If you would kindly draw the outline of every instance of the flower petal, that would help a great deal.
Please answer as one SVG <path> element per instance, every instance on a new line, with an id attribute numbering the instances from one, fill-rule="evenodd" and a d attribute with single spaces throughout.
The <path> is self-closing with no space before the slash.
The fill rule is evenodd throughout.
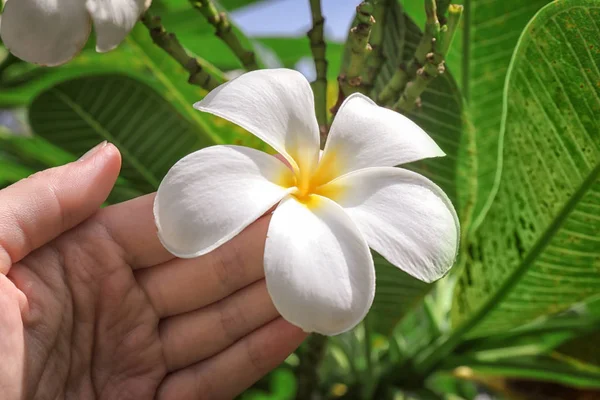
<path id="1" fill-rule="evenodd" d="M 159 237 L 164 246 L 174 255 L 184 258 L 196 257 L 211 251 L 232 238 L 266 212 L 290 191 L 281 186 L 293 184 L 293 174 L 281 161 L 260 151 L 240 146 L 212 146 L 193 153 L 185 157 L 175 164 L 163 180 L 157 192 L 154 205 L 154 213 Z"/>
<path id="2" fill-rule="evenodd" d="M 94 22 L 94 26 L 96 34 L 96 50 L 99 52 L 106 52 L 111 50 L 118 46 L 134 26 L 138 19 L 147 8 L 147 0 L 85 0 L 86 6 Z"/>
<path id="3" fill-rule="evenodd" d="M 311 172 L 318 161 L 319 147 L 319 132 L 314 110 L 314 97 L 310 85 L 304 76 L 296 71 L 288 69 L 268 69 L 245 73 L 239 77 L 218 87 L 212 91 L 202 100 L 194 105 L 196 109 L 213 114 L 230 121 L 249 131 L 264 141 L 285 157 L 293 166 Z"/>
<path id="4" fill-rule="evenodd" d="M 379 167 L 360 170 L 339 178 L 320 188 L 319 193 L 326 195 L 341 205 L 357 225 L 366 239 L 370 247 L 379 253 L 391 263 L 413 276 L 426 282 L 430 282 L 440 278 L 451 268 L 457 255 L 460 231 L 459 222 L 453 205 L 441 189 L 432 182 L 419 174 L 404 169 L 388 167 Z"/>
<path id="5" fill-rule="evenodd" d="M 333 122 L 320 165 L 327 168 L 319 171 L 325 182 L 336 177 L 352 171 L 364 168 L 381 166 L 390 167 L 426 158 L 444 156 L 444 152 L 436 144 L 419 126 L 406 117 L 389 109 L 377 106 L 372 100 L 361 94 L 357 93 L 348 97 L 341 106 Z"/>
<path id="6" fill-rule="evenodd" d="M 277 310 L 286 320 L 308 332 L 316 332 L 327 335 L 335 335 L 351 329 L 363 319 L 371 306 L 375 290 L 374 265 L 367 244 L 355 225 L 339 206 L 327 198 L 313 195 L 307 204 L 302 204 L 291 196 L 283 200 L 274 213 L 269 227 L 265 250 L 265 273 L 267 288 Z"/>
<path id="7" fill-rule="evenodd" d="M 16 56 L 26 61 L 46 66 L 53 66 L 65 63 L 74 57 L 84 46 L 89 36 L 91 28 L 90 20 L 82 0 L 11 0 L 6 2 L 2 16 L 2 23 L 0 27 L 0 35 L 5 46 Z"/>

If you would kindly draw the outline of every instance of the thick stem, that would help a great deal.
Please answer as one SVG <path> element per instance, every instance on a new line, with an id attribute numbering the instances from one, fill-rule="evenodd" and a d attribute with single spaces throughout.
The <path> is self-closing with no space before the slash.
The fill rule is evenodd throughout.
<path id="1" fill-rule="evenodd" d="M 366 72 L 362 80 L 362 85 L 369 91 L 373 88 L 375 80 L 385 60 L 385 57 L 383 53 L 383 39 L 384 27 L 385 13 L 389 0 L 378 0 L 374 5 L 373 16 L 375 20 L 371 33 L 369 43 L 371 46 L 372 50 L 368 58 Z"/>
<path id="2" fill-rule="evenodd" d="M 349 37 L 351 50 L 349 63 L 347 68 L 346 77 L 347 86 L 345 87 L 344 94 L 347 96 L 352 93 L 358 91 L 362 81 L 362 74 L 365 67 L 367 58 L 372 49 L 369 43 L 370 36 L 372 27 L 376 20 L 372 17 L 373 7 L 371 3 L 364 1 L 357 8 L 357 25 L 351 28 Z"/>
<path id="3" fill-rule="evenodd" d="M 446 24 L 447 22 L 446 14 L 450 5 L 451 1 L 452 0 L 437 0 L 437 17 L 439 21 L 442 26 Z"/>
<path id="4" fill-rule="evenodd" d="M 450 5 L 449 10 L 448 23 L 440 33 L 438 26 L 438 38 L 434 41 L 433 52 L 427 54 L 426 62 L 424 66 L 418 70 L 417 75 L 414 80 L 407 85 L 402 95 L 394 107 L 394 109 L 405 114 L 411 111 L 419 102 L 420 96 L 433 79 L 445 72 L 445 59 L 455 33 L 462 13 L 463 7 L 459 5 Z M 432 9 L 433 14 L 436 9 Z M 436 18 L 434 13 L 432 17 Z"/>
<path id="5" fill-rule="evenodd" d="M 425 29 L 415 52 L 414 58 L 410 61 L 406 67 L 400 66 L 381 93 L 377 100 L 381 105 L 387 105 L 396 100 L 405 88 L 408 82 L 416 77 L 417 71 L 424 66 L 428 55 L 433 49 L 434 43 L 439 40 L 440 26 L 436 11 L 437 11 L 436 0 L 424 0 L 427 19 Z"/>
<path id="6" fill-rule="evenodd" d="M 453 4 L 448 7 L 448 12 L 447 23 L 444 31 L 442 32 L 440 42 L 439 48 L 439 52 L 445 57 L 449 50 L 455 34 L 459 27 L 459 23 L 463 12 L 464 7 L 461 5 L 457 5 Z"/>
<path id="7" fill-rule="evenodd" d="M 413 110 L 419 101 L 419 97 L 432 80 L 436 78 L 441 73 L 443 73 L 444 64 L 436 65 L 432 62 L 427 62 L 424 67 L 418 70 L 415 79 L 407 84 L 399 100 L 394 106 L 394 110 L 404 114 L 406 114 Z"/>
<path id="8" fill-rule="evenodd" d="M 317 334 L 312 334 L 307 340 L 304 351 L 299 355 L 300 361 L 297 371 L 298 389 L 296 396 L 296 400 L 307 400 L 312 399 L 315 392 L 319 384 L 318 372 L 318 368 L 324 356 L 328 337 Z"/>
<path id="9" fill-rule="evenodd" d="M 157 16 L 153 16 L 147 12 L 142 16 L 141 20 L 148 29 L 153 42 L 164 50 L 184 68 L 189 72 L 189 83 L 199 86 L 208 91 L 212 90 L 221 84 L 219 81 L 205 70 L 195 58 L 189 56 L 174 34 L 167 32 L 161 23 L 161 19 Z"/>
<path id="10" fill-rule="evenodd" d="M 312 84 L 315 95 L 315 110 L 321 136 L 321 147 L 323 147 L 325 142 L 328 130 L 327 97 L 327 69 L 328 63 L 326 57 L 326 44 L 324 38 L 324 24 L 325 20 L 322 15 L 320 0 L 310 0 L 313 25 L 307 34 L 309 39 L 316 70 L 316 79 Z"/>
<path id="11" fill-rule="evenodd" d="M 339 86 L 339 94 L 337 104 L 330 110 L 335 115 L 346 97 L 353 93 L 358 92 L 367 93 L 367 88 L 362 85 L 362 77 L 366 64 L 367 59 L 372 49 L 369 43 L 372 25 L 376 22 L 372 15 L 373 7 L 371 3 L 367 1 L 363 1 L 357 8 L 356 19 L 356 25 L 351 28 L 348 39 L 350 48 L 350 57 L 347 65 L 340 74 L 338 78 Z"/>
<path id="12" fill-rule="evenodd" d="M 254 52 L 244 49 L 239 39 L 236 35 L 225 13 L 219 12 L 211 0 L 190 0 L 191 5 L 203 14 L 207 21 L 214 26 L 217 35 L 232 51 L 242 64 L 246 70 L 250 71 L 259 69 L 256 61 Z"/>

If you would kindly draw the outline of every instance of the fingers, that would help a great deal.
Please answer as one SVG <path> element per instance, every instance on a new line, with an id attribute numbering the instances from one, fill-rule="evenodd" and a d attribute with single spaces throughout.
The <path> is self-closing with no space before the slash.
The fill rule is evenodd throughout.
<path id="1" fill-rule="evenodd" d="M 168 370 L 173 371 L 201 361 L 225 349 L 249 333 L 275 319 L 279 316 L 268 294 L 265 281 L 260 280 L 221 301 L 196 311 L 169 318 L 161 322 L 159 331 Z"/>
<path id="2" fill-rule="evenodd" d="M 30 252 L 86 219 L 96 211 L 105 200 L 113 186 L 119 172 L 121 160 L 119 152 L 114 145 L 103 143 L 79 161 L 43 171 L 0 191 L 0 273 L 6 274 L 11 265 L 21 260 Z"/>
<path id="3" fill-rule="evenodd" d="M 281 363 L 292 352 L 299 346 L 306 336 L 303 331 L 280 318 L 278 318 L 245 337 L 226 350 L 207 360 L 176 372 L 166 377 L 160 388 L 157 396 L 157 400 L 183 400 L 203 398 L 212 399 L 230 399 L 234 397 Z"/>
<path id="4" fill-rule="evenodd" d="M 153 207 L 155 193 L 153 193 L 118 204 L 103 209 L 94 216 L 94 221 L 101 224 L 107 230 L 111 237 L 123 250 L 127 263 L 135 269 L 157 265 L 175 258 L 162 245 L 159 240 L 154 220 Z"/>
<path id="5" fill-rule="evenodd" d="M 264 277 L 263 260 L 264 247 L 270 216 L 265 216 L 252 224 L 230 241 L 209 254 L 193 259 L 175 259 L 157 267 L 144 269 L 137 271 L 136 278 L 148 296 L 157 313 L 161 317 L 169 316 L 191 311 L 215 302 Z"/>
<path id="6" fill-rule="evenodd" d="M 25 353 L 23 331 L 23 327 L 20 310 L 26 301 L 23 295 L 8 278 L 0 274 L 0 353 L 2 356 L 2 361 L 0 364 L 0 389 L 2 387 L 3 399 L 12 400 L 20 399 L 24 396 L 22 384 L 24 378 L 23 374 L 25 370 Z"/>

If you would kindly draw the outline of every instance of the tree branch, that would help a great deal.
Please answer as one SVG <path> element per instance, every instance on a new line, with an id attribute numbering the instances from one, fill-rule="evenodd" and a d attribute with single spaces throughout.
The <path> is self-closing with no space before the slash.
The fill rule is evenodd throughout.
<path id="1" fill-rule="evenodd" d="M 342 71 L 338 77 L 339 89 L 338 101 L 331 111 L 335 114 L 347 96 L 356 92 L 366 92 L 366 88 L 361 85 L 362 81 L 362 75 L 365 69 L 367 59 L 372 49 L 369 42 L 372 27 L 376 21 L 372 15 L 373 11 L 373 5 L 367 1 L 363 1 L 357 8 L 356 18 L 357 24 L 350 29 L 348 40 L 350 44 L 350 56 L 348 64 Z"/>
<path id="2" fill-rule="evenodd" d="M 191 5 L 203 14 L 207 21 L 214 26 L 217 35 L 232 51 L 242 64 L 246 70 L 250 71 L 259 69 L 256 61 L 254 52 L 244 49 L 239 39 L 236 35 L 225 13 L 219 12 L 211 0 L 190 0 Z"/>
<path id="3" fill-rule="evenodd" d="M 373 26 L 369 42 L 372 49 L 367 61 L 367 69 L 362 81 L 362 85 L 366 88 L 367 92 L 373 88 L 375 80 L 385 60 L 385 57 L 383 53 L 383 38 L 384 28 L 385 12 L 390 0 L 379 0 L 374 3 L 373 16 L 375 20 L 375 24 Z"/>
<path id="4" fill-rule="evenodd" d="M 453 4 L 449 6 L 447 24 L 438 36 L 437 40 L 434 41 L 433 52 L 428 53 L 426 57 L 426 63 L 422 68 L 418 69 L 415 79 L 407 85 L 402 95 L 394 107 L 395 110 L 405 114 L 411 111 L 419 101 L 419 97 L 430 83 L 434 79 L 445 71 L 445 58 L 448 52 L 462 14 L 463 6 Z"/>
<path id="5" fill-rule="evenodd" d="M 407 66 L 401 65 L 381 92 L 377 100 L 381 105 L 387 105 L 396 100 L 405 87 L 409 80 L 413 79 L 417 76 L 417 71 L 425 65 L 427 55 L 432 51 L 434 43 L 439 39 L 440 25 L 437 16 L 436 0 L 425 0 L 426 17 L 427 16 L 425 29 L 417 48 L 414 57 Z"/>
<path id="6" fill-rule="evenodd" d="M 174 59 L 184 68 L 188 71 L 190 75 L 188 81 L 190 83 L 201 87 L 208 91 L 213 89 L 220 85 L 219 81 L 205 70 L 195 58 L 189 56 L 174 34 L 167 32 L 161 23 L 160 17 L 151 15 L 147 11 L 141 18 L 142 23 L 148 28 L 151 37 L 154 43 L 160 47 Z"/>
<path id="7" fill-rule="evenodd" d="M 323 147 L 328 131 L 327 96 L 327 69 L 328 63 L 326 57 L 326 44 L 324 40 L 324 24 L 325 20 L 322 14 L 320 0 L 310 0 L 313 25 L 307 34 L 309 39 L 316 70 L 316 79 L 312 84 L 315 95 L 315 109 L 317 120 L 319 125 L 321 140 L 321 147 Z"/>
<path id="8" fill-rule="evenodd" d="M 313 333 L 307 338 L 305 347 L 299 356 L 300 362 L 297 370 L 298 388 L 296 395 L 296 400 L 303 400 L 312 399 L 315 391 L 319 387 L 318 368 L 324 356 L 328 337 Z"/>

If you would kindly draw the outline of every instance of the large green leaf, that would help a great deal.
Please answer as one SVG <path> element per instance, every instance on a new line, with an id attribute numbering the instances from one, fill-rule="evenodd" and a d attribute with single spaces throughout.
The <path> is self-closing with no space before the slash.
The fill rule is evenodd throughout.
<path id="1" fill-rule="evenodd" d="M 136 57 L 130 57 L 121 46 L 118 50 L 103 54 L 99 54 L 93 50 L 85 50 L 73 60 L 63 66 L 50 68 L 33 66 L 24 63 L 8 68 L 3 81 L 0 85 L 0 107 L 17 107 L 27 105 L 39 93 L 58 83 L 77 77 L 110 72 L 124 74 L 132 76 L 149 76 L 141 59 Z"/>
<path id="2" fill-rule="evenodd" d="M 512 330 L 464 341 L 453 353 L 459 356 L 464 356 L 481 361 L 492 362 L 508 358 L 528 356 L 538 356 L 558 351 L 567 354 L 571 351 L 579 356 L 585 354 L 587 362 L 593 357 L 598 355 L 598 351 L 590 351 L 596 342 L 588 340 L 588 335 L 596 335 L 600 329 L 600 296 L 596 296 L 584 303 L 578 304 L 564 312 L 537 319 L 527 324 Z M 591 345 L 585 344 L 586 338 Z"/>
<path id="3" fill-rule="evenodd" d="M 592 318 L 585 318 L 586 322 L 591 323 L 594 329 L 592 331 L 571 339 L 560 345 L 556 351 L 569 357 L 575 358 L 579 361 L 594 365 L 600 369 L 600 349 L 598 345 L 600 342 L 600 295 L 588 302 L 584 304 L 585 309 Z"/>
<path id="4" fill-rule="evenodd" d="M 591 366 L 581 364 L 576 362 L 572 362 L 550 355 L 544 356 L 528 356 L 507 358 L 496 361 L 488 361 L 473 359 L 467 357 L 455 358 L 449 358 L 446 362 L 447 368 L 454 368 L 458 366 L 467 366 L 477 375 L 482 375 L 499 376 L 507 378 L 514 378 L 539 380 L 560 383 L 571 386 L 585 388 L 593 388 L 600 389 L 600 370 Z"/>
<path id="5" fill-rule="evenodd" d="M 521 33 L 532 16 L 551 0 L 464 0 L 463 28 L 461 37 L 462 43 L 457 42 L 449 54 L 457 55 L 460 48 L 463 56 L 459 59 L 452 57 L 449 61 L 449 66 L 461 74 L 462 87 L 476 135 L 477 173 L 477 196 L 473 211 L 474 229 L 478 227 L 489 208 L 497 187 L 500 162 L 499 145 L 502 111 L 503 89 L 511 57 Z"/>
<path id="6" fill-rule="evenodd" d="M 123 167 L 121 173 L 135 188 L 145 193 L 156 190 L 160 182 L 170 167 L 189 152 L 214 143 L 208 137 L 199 133 L 196 127 L 183 118 L 170 104 L 151 88 L 141 82 L 124 76 L 106 75 L 107 76 L 87 77 L 62 83 L 44 92 L 34 100 L 30 108 L 30 123 L 35 133 L 57 146 L 76 156 L 80 155 L 103 140 L 108 140 L 119 148 L 123 156 Z"/>
<path id="7" fill-rule="evenodd" d="M 447 157 L 425 160 L 411 164 L 409 168 L 423 174 L 438 184 L 448 195 L 459 211 L 466 207 L 466 199 L 458 196 L 459 174 L 469 172 L 461 169 L 462 165 L 459 161 L 459 151 L 462 142 L 469 140 L 463 133 L 463 116 L 461 95 L 449 71 L 435 80 L 422 95 L 422 105 L 408 115 L 432 137 L 446 153 Z M 373 327 L 382 332 L 387 332 L 409 310 L 432 289 L 433 285 L 420 282 L 392 266 L 382 258 L 376 257 L 377 279 L 377 292 L 372 311 Z M 385 61 L 375 81 L 374 96 L 378 94 L 389 80 L 400 63 L 411 60 L 422 33 L 417 25 L 404 14 L 399 3 L 392 1 L 388 3 L 385 15 L 383 41 L 383 53 Z M 463 194 L 469 194 L 468 188 L 461 188 Z M 464 160 L 468 160 L 468 155 L 465 155 Z"/>
<path id="8" fill-rule="evenodd" d="M 600 282 L 600 121 L 598 117 L 600 110 L 600 25 L 596 22 L 600 16 L 600 3 L 590 0 L 557 1 L 543 8 L 528 25 L 519 42 L 511 63 L 505 94 L 502 135 L 503 157 L 502 175 L 496 199 L 473 241 L 469 246 L 471 260 L 467 263 L 457 287 L 452 319 L 458 328 L 444 343 L 449 349 L 465 336 L 480 337 L 513 328 L 540 316 L 558 312 L 597 293 Z"/>

